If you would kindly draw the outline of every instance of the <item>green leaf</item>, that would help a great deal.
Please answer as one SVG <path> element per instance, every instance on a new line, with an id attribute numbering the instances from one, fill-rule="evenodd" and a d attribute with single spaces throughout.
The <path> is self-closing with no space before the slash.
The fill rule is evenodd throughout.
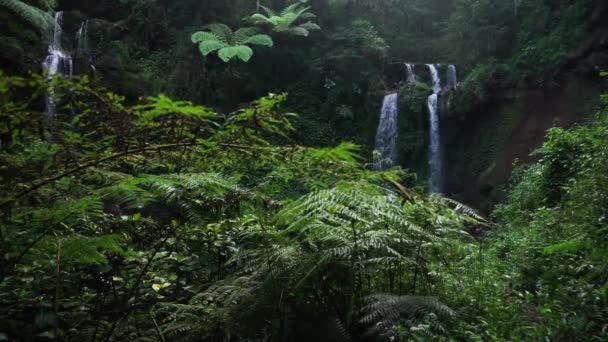
<path id="1" fill-rule="evenodd" d="M 237 57 L 245 62 L 249 61 L 253 53 L 252 49 L 247 46 L 243 45 L 236 46 L 232 46 L 223 48 L 219 50 L 218 55 L 225 63 L 231 60 L 235 57 Z"/>
<path id="2" fill-rule="evenodd" d="M 543 249 L 543 254 L 551 255 L 560 253 L 564 253 L 575 252 L 579 251 L 583 246 L 582 242 L 578 240 L 574 240 L 572 241 L 568 241 L 548 246 Z"/>
<path id="3" fill-rule="evenodd" d="M 222 39 L 215 34 L 211 32 L 199 31 L 200 32 L 195 32 L 191 37 L 191 41 L 194 43 L 199 43 L 205 41 L 217 41 L 222 42 Z"/>
<path id="4" fill-rule="evenodd" d="M 295 28 L 291 28 L 285 31 L 286 32 L 293 35 L 301 36 L 306 37 L 309 35 L 309 31 L 306 29 L 302 27 L 293 27 Z"/>
<path id="5" fill-rule="evenodd" d="M 171 286 L 171 283 L 164 282 L 166 283 L 156 283 L 152 285 L 152 289 L 157 292 L 158 292 L 163 289 L 168 287 Z"/>
<path id="6" fill-rule="evenodd" d="M 221 23 L 213 23 L 205 26 L 204 27 L 204 28 L 209 30 L 219 37 L 222 41 L 229 42 L 233 35 L 233 32 L 231 28 L 225 24 Z"/>
<path id="7" fill-rule="evenodd" d="M 309 31 L 318 30 L 322 29 L 321 28 L 320 26 L 316 24 L 311 22 L 309 22 L 299 25 L 299 27 L 305 29 Z"/>
<path id="8" fill-rule="evenodd" d="M 227 45 L 226 44 L 219 41 L 214 41 L 210 40 L 208 41 L 204 41 L 199 44 L 199 49 L 201 53 L 205 56 L 217 50 L 227 47 Z"/>
<path id="9" fill-rule="evenodd" d="M 257 13 L 253 15 L 249 18 L 255 23 L 266 23 L 270 22 L 270 18 L 259 13 Z"/>
<path id="10" fill-rule="evenodd" d="M 264 46 L 271 47 L 273 46 L 273 41 L 271 37 L 267 35 L 261 34 L 257 34 L 246 39 L 243 43 L 247 44 L 251 44 Z"/>
<path id="11" fill-rule="evenodd" d="M 238 45 L 243 44 L 244 41 L 250 37 L 255 35 L 258 31 L 258 29 L 254 27 L 245 27 L 239 29 L 235 32 L 233 36 L 234 40 L 233 45 Z"/>

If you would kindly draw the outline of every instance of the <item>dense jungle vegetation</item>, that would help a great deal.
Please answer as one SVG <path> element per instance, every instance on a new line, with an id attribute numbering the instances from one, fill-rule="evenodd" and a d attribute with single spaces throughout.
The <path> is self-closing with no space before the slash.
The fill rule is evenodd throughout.
<path id="1" fill-rule="evenodd" d="M 0 341 L 608 341 L 608 57 L 608 1 L 597 0 L 0 0 Z"/>

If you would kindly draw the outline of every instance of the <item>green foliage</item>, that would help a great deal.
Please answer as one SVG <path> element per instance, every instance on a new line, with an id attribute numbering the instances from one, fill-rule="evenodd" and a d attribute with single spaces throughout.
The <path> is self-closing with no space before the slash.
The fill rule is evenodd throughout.
<path id="1" fill-rule="evenodd" d="M 122 340 L 127 338 L 208 339 L 220 338 L 257 339 L 264 335 L 297 337 L 298 326 L 314 313 L 327 323 L 328 332 L 319 331 L 322 340 L 336 333 L 354 336 L 359 329 L 390 318 L 401 327 L 420 328 L 429 324 L 429 329 L 442 335 L 443 323 L 451 325 L 450 310 L 440 303 L 445 293 L 430 291 L 442 282 L 422 275 L 445 267 L 442 259 L 463 260 L 472 250 L 463 226 L 479 219 L 470 209 L 435 196 L 428 198 L 398 183 L 407 175 L 398 170 L 384 173 L 370 172 L 360 160 L 358 145 L 343 143 L 333 148 L 312 149 L 287 143 L 293 114 L 279 112 L 288 95 L 270 94 L 233 113 L 220 115 L 208 108 L 162 95 L 142 99 L 141 104 L 127 105 L 121 96 L 91 86 L 87 79 L 53 80 L 58 103 L 54 125 L 42 125 L 38 136 L 32 120 L 16 120 L 24 114 L 34 118 L 28 99 L 14 96 L 26 91 L 42 96 L 48 84 L 44 77 L 29 79 L 5 77 L 2 95 L 17 111 L 2 111 L 7 120 L 3 130 L 11 137 L 1 146 L 3 211 L 0 221 L 0 243 L 5 261 L 0 269 L 0 304 L 0 317 L 4 323 L 2 334 L 23 338 L 23 330 L 35 335 L 61 335 L 65 340 L 98 339 Z M 393 293 L 396 297 L 368 306 L 367 297 L 379 293 Z M 395 301 L 418 304 L 416 311 L 393 312 Z M 283 330 L 275 324 L 294 325 L 294 330 Z M 376 310 L 365 314 L 364 307 Z"/>
<path id="2" fill-rule="evenodd" d="M 349 335 L 359 324 L 390 328 L 389 324 L 381 325 L 393 319 L 396 325 L 400 316 L 412 323 L 434 312 L 443 320 L 452 315 L 452 311 L 434 299 L 414 296 L 375 296 L 364 300 L 364 296 L 389 285 L 383 273 L 399 266 L 416 265 L 425 253 L 421 250 L 439 250 L 457 242 L 462 234 L 457 228 L 460 217 L 449 210 L 432 217 L 423 212 L 430 204 L 421 199 L 409 202 L 402 207 L 395 197 L 378 186 L 366 182 L 340 183 L 335 188 L 311 193 L 290 204 L 279 212 L 271 223 L 263 224 L 260 218 L 251 217 L 238 223 L 245 225 L 239 243 L 243 248 L 234 255 L 228 264 L 236 268 L 235 274 L 221 281 L 193 299 L 188 305 L 177 306 L 176 320 L 169 325 L 168 331 L 183 337 L 201 332 L 207 339 L 224 330 L 242 339 L 248 333 L 261 336 L 262 332 L 274 329 L 267 323 L 273 319 L 289 322 L 291 318 L 278 316 L 276 312 L 301 312 L 306 315 L 316 312 L 337 325 L 330 329 L 340 329 L 343 335 Z M 398 289 L 400 282 L 410 280 L 412 275 L 396 275 L 389 288 Z M 255 330 L 249 332 L 246 322 L 258 322 Z M 258 316 L 262 313 L 268 316 L 264 321 Z M 424 230 L 419 224 L 432 224 Z M 301 318 L 297 317 L 291 324 L 297 324 Z M 372 331 L 381 335 L 385 331 Z M 218 330 L 208 330 L 217 325 Z M 412 306 L 403 307 L 404 302 Z"/>
<path id="3" fill-rule="evenodd" d="M 149 97 L 148 100 L 153 103 L 149 105 L 142 105 L 134 108 L 137 110 L 142 112 L 141 116 L 143 120 L 149 121 L 168 115 L 181 115 L 185 117 L 196 119 L 211 119 L 216 117 L 215 113 L 202 106 L 196 106 L 188 101 L 175 101 L 162 94 L 157 97 Z"/>
<path id="4" fill-rule="evenodd" d="M 198 31 L 191 36 L 192 43 L 198 44 L 200 52 L 205 56 L 216 51 L 220 59 L 226 63 L 237 57 L 244 62 L 248 62 L 251 58 L 254 52 L 248 45 L 258 45 L 272 47 L 273 42 L 270 36 L 262 34 L 257 34 L 255 28 L 241 28 L 233 32 L 231 28 L 224 24 L 218 23 L 206 25 L 206 28 L 210 31 Z"/>
<path id="5" fill-rule="evenodd" d="M 429 328 L 424 326 L 424 317 L 429 317 L 429 313 L 441 321 L 447 321 L 456 315 L 454 311 L 438 301 L 436 298 L 428 297 L 398 296 L 390 295 L 374 295 L 366 299 L 367 304 L 364 308 L 364 315 L 361 319 L 361 323 L 367 325 L 371 325 L 370 332 L 375 333 L 379 333 L 387 338 L 393 338 L 397 337 L 403 339 L 411 336 L 405 331 L 410 330 L 414 335 L 420 334 L 420 330 Z"/>
<path id="6" fill-rule="evenodd" d="M 352 21 L 350 25 L 343 28 L 332 35 L 330 39 L 333 41 L 333 44 L 343 44 L 350 48 L 356 48 L 365 56 L 376 58 L 380 60 L 384 59 L 387 55 L 389 48 L 384 39 L 379 34 L 375 28 L 370 22 L 360 19 Z M 347 55 L 349 51 L 342 51 L 343 55 Z"/>
<path id="7" fill-rule="evenodd" d="M 496 59 L 490 58 L 487 62 L 476 66 L 472 71 L 449 96 L 449 114 L 456 116 L 463 116 L 492 101 L 496 93 L 500 88 L 508 85 L 509 79 L 508 75 L 509 71 L 507 67 Z"/>
<path id="8" fill-rule="evenodd" d="M 447 23 L 445 39 L 447 44 L 456 41 L 466 41 L 468 44 L 455 44 L 456 49 L 451 51 L 451 58 L 465 65 L 475 65 L 485 58 L 495 58 L 505 56 L 511 48 L 511 41 L 513 37 L 514 25 L 519 8 L 518 1 L 509 1 L 497 2 L 489 0 L 455 0 L 454 5 L 454 10 L 451 14 Z"/>
<path id="9" fill-rule="evenodd" d="M 573 2 L 560 1 L 552 6 L 536 0 L 534 1 L 522 1 L 519 9 L 523 16 L 518 36 L 517 50 L 511 60 L 511 68 L 521 71 L 519 77 L 534 82 L 536 78 L 546 75 L 554 76 L 561 66 L 576 54 L 581 45 L 588 37 L 587 29 L 588 25 L 586 19 L 594 7 L 591 1 L 584 0 Z M 555 10 L 559 10 L 559 21 L 555 19 Z"/>

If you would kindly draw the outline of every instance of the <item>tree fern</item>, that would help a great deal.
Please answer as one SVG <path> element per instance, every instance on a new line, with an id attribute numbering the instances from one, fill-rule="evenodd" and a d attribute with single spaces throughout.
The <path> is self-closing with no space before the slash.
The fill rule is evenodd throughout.
<path id="1" fill-rule="evenodd" d="M 269 26 L 271 30 L 275 32 L 307 37 L 311 31 L 316 30 L 320 30 L 320 27 L 316 24 L 310 21 L 302 23 L 302 21 L 315 18 L 315 15 L 309 12 L 310 7 L 305 7 L 301 2 L 297 2 L 286 7 L 278 13 L 267 7 L 261 6 L 266 13 L 266 15 L 259 13 L 255 13 L 248 19 L 254 23 L 254 24 L 264 26 Z"/>
<path id="2" fill-rule="evenodd" d="M 222 61 L 227 62 L 237 58 L 245 62 L 249 61 L 253 54 L 253 51 L 249 45 L 256 45 L 272 47 L 273 43 L 271 37 L 263 34 L 257 34 L 255 28 L 241 28 L 234 32 L 229 26 L 221 23 L 213 23 L 204 27 L 207 31 L 198 31 L 191 36 L 192 43 L 198 44 L 200 52 L 205 56 L 217 51 L 218 56 Z"/>

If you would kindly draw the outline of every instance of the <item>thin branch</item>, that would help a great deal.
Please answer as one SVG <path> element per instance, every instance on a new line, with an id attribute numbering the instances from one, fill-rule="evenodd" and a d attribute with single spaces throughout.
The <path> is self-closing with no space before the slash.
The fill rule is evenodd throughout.
<path id="1" fill-rule="evenodd" d="M 107 157 L 96 160 L 90 161 L 79 166 L 49 178 L 43 180 L 23 190 L 12 197 L 0 203 L 0 208 L 3 208 L 14 202 L 20 198 L 46 185 L 99 164 L 108 161 L 129 155 L 148 151 L 152 151 L 180 147 L 184 147 L 206 145 L 201 143 L 178 143 L 174 144 L 170 144 L 151 146 L 126 151 L 114 154 Z M 255 146 L 250 146 L 230 144 L 219 144 L 219 146 L 230 148 L 250 150 L 256 148 Z"/>
<path id="2" fill-rule="evenodd" d="M 150 319 L 151 319 L 153 323 L 157 334 L 161 342 L 166 342 L 166 340 L 157 322 L 151 312 L 149 312 Z"/>
<path id="3" fill-rule="evenodd" d="M 26 247 L 11 264 L 6 267 L 1 273 L 2 279 L 7 275 L 11 273 L 14 267 L 19 264 L 25 255 L 41 240 L 48 234 L 53 227 L 52 225 L 48 225 L 46 229 L 27 246 Z"/>
<path id="4" fill-rule="evenodd" d="M 159 243 L 150 256 L 146 264 L 140 272 L 137 278 L 132 287 L 129 291 L 126 298 L 126 303 L 128 303 L 130 298 L 133 298 L 131 305 L 126 308 L 124 312 L 115 319 L 112 324 L 109 331 L 103 341 L 108 342 L 111 338 L 117 326 L 123 319 L 127 318 L 132 308 L 135 306 L 139 292 L 139 288 L 142 280 L 150 266 L 152 262 L 161 249 L 165 244 L 170 237 L 174 235 L 177 230 L 179 226 L 175 225 L 167 234 L 163 240 Z"/>
<path id="5" fill-rule="evenodd" d="M 58 340 L 59 322 L 59 299 L 60 293 L 61 277 L 60 279 L 61 271 L 61 239 L 57 238 L 57 245 L 56 268 L 56 272 L 55 295 L 54 301 L 55 321 L 56 319 L 54 330 L 54 336 L 56 342 Z"/>

